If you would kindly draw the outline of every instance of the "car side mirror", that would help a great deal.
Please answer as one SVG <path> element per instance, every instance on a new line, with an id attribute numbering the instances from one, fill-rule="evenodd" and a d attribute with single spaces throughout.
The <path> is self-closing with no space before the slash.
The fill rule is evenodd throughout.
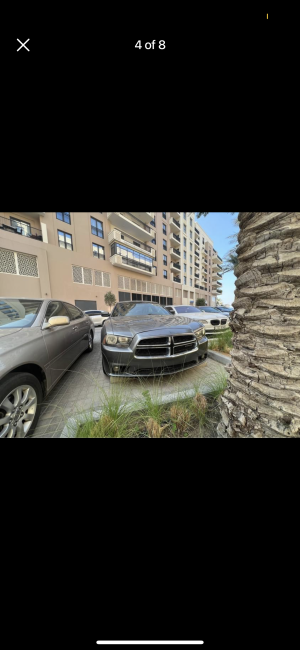
<path id="1" fill-rule="evenodd" d="M 176 314 L 175 310 L 171 309 L 173 310 L 170 309 L 168 310 L 171 314 L 176 315 Z"/>
<path id="2" fill-rule="evenodd" d="M 46 329 L 53 327 L 60 326 L 68 325 L 70 322 L 70 321 L 69 317 L 61 316 L 57 317 L 51 317 L 48 322 L 43 325 L 43 330 Z"/>

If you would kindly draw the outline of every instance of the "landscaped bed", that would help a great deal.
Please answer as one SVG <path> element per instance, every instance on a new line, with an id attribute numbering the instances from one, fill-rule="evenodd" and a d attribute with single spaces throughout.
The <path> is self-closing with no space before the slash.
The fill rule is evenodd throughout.
<path id="1" fill-rule="evenodd" d="M 193 396 L 184 396 L 180 393 L 177 398 L 170 395 L 169 401 L 162 400 L 158 390 L 155 395 L 148 390 L 142 392 L 142 401 L 134 402 L 129 405 L 123 404 L 122 392 L 118 391 L 103 397 L 101 411 L 96 421 L 92 415 L 87 415 L 85 421 L 78 426 L 76 437 L 84 438 L 170 438 L 217 437 L 217 426 L 220 419 L 219 406 L 219 399 L 226 387 L 227 378 L 221 373 L 214 376 L 209 387 L 209 392 L 204 396 L 196 387 Z"/>
<path id="2" fill-rule="evenodd" d="M 232 342 L 232 338 L 233 334 L 232 330 L 229 329 L 223 332 L 216 333 L 216 338 L 209 341 L 209 349 L 220 352 L 230 357 L 230 351 L 233 345 Z"/>

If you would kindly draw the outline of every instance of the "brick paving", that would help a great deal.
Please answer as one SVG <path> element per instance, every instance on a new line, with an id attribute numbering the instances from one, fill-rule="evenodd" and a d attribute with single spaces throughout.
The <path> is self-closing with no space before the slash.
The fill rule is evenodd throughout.
<path id="1" fill-rule="evenodd" d="M 94 349 L 92 353 L 84 353 L 71 367 L 58 383 L 43 403 L 41 415 L 37 428 L 31 438 L 46 438 L 59 437 L 66 423 L 67 419 L 89 409 L 93 410 L 101 407 L 101 401 L 107 396 L 121 391 L 124 402 L 140 397 L 143 391 L 148 390 L 153 394 L 170 394 L 199 386 L 201 391 L 201 384 L 205 385 L 208 379 L 215 374 L 227 374 L 223 366 L 211 359 L 207 359 L 207 363 L 204 367 L 199 366 L 174 375 L 158 378 L 118 379 L 112 384 L 102 371 L 101 348 L 100 340 L 101 328 L 96 328 L 95 333 Z"/>

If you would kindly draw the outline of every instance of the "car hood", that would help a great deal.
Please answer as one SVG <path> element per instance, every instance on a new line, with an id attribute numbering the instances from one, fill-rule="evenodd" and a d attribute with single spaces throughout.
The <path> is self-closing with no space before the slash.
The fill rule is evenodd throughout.
<path id="1" fill-rule="evenodd" d="M 169 329 L 180 326 L 191 326 L 191 319 L 184 317 L 171 315 L 169 316 L 152 316 L 130 317 L 113 318 L 106 322 L 105 324 L 107 331 L 116 334 L 135 334 L 152 330 L 156 330 L 160 328 L 165 328 Z M 197 319 L 200 324 L 202 319 Z"/>
<path id="2" fill-rule="evenodd" d="M 212 313 L 208 312 L 204 312 L 198 316 L 192 314 L 188 317 L 195 320 L 198 320 L 202 318 L 205 320 L 217 319 L 220 318 L 229 317 L 224 314 L 220 312 L 219 314 Z"/>

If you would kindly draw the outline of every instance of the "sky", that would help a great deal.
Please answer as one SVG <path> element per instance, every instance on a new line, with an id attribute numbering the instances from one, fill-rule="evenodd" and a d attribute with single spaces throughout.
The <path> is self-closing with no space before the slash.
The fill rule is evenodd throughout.
<path id="1" fill-rule="evenodd" d="M 216 212 L 218 213 L 211 212 L 205 217 L 201 216 L 198 220 L 202 228 L 213 241 L 213 246 L 221 257 L 224 258 L 234 244 L 227 238 L 237 232 L 240 229 L 234 224 L 234 220 L 238 217 L 238 212 L 233 214 L 224 212 Z M 235 283 L 236 279 L 233 272 L 224 273 L 222 280 L 223 284 L 222 286 L 223 292 L 220 297 L 223 305 L 227 304 L 231 305 L 234 299 Z"/>

